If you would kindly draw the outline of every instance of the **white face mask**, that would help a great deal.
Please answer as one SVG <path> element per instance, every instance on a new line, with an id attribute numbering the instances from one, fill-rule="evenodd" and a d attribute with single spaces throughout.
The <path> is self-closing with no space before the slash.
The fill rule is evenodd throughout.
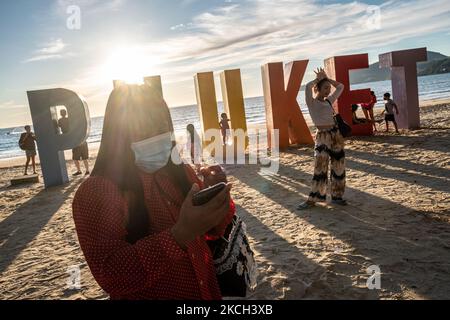
<path id="1" fill-rule="evenodd" d="M 168 162 L 172 152 L 173 146 L 172 132 L 168 132 L 136 143 L 132 143 L 131 147 L 134 152 L 135 156 L 135 161 L 136 165 L 144 171 L 151 174 L 157 171 L 165 166 Z"/>

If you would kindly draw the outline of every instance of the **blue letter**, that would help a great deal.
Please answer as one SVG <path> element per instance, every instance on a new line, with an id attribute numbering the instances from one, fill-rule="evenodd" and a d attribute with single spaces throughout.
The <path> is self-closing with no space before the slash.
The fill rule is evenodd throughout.
<path id="1" fill-rule="evenodd" d="M 69 181 L 67 171 L 64 154 L 64 150 L 72 149 L 78 146 L 85 141 L 89 135 L 90 125 L 90 119 L 88 107 L 85 101 L 74 92 L 66 89 L 58 88 L 60 89 L 53 89 L 34 91 L 28 91 L 28 97 L 34 129 L 36 135 L 39 154 L 44 180 L 45 186 L 47 188 L 64 184 Z M 65 106 L 70 118 L 70 131 L 66 134 L 62 135 L 57 133 L 55 129 L 54 118 L 52 114 L 51 108 L 58 106 Z"/>

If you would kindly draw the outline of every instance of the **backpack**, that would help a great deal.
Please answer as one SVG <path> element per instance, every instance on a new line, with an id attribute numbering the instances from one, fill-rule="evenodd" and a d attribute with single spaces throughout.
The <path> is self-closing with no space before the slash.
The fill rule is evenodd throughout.
<path id="1" fill-rule="evenodd" d="M 326 100 L 330 105 L 333 111 L 334 117 L 335 122 L 341 134 L 344 138 L 346 137 L 350 137 L 352 134 L 352 130 L 351 126 L 346 123 L 343 119 L 339 113 L 334 112 L 334 110 L 331 103 L 327 98 Z"/>
<path id="2" fill-rule="evenodd" d="M 24 138 L 24 134 L 23 133 L 18 143 L 20 148 L 20 149 L 25 151 L 26 150 L 25 146 L 25 142 L 23 138 Z"/>

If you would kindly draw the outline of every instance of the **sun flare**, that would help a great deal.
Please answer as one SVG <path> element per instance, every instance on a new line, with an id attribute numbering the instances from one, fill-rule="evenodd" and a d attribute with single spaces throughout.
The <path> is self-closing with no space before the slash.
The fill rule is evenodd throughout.
<path id="1" fill-rule="evenodd" d="M 112 51 L 112 53 L 107 57 L 100 70 L 100 78 L 107 81 L 118 80 L 124 81 L 128 83 L 142 83 L 145 76 L 149 76 L 153 70 L 156 63 L 155 57 L 145 55 L 141 50 L 130 48 L 119 48 Z"/>

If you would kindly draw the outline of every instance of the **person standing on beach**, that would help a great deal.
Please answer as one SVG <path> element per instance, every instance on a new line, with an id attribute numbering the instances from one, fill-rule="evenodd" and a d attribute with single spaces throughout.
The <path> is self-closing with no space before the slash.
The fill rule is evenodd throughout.
<path id="1" fill-rule="evenodd" d="M 344 89 L 344 85 L 334 80 L 330 79 L 322 68 L 316 70 L 316 79 L 307 84 L 305 93 L 306 101 L 312 121 L 317 128 L 315 146 L 315 157 L 314 172 L 311 190 L 308 200 L 300 204 L 297 209 L 302 210 L 310 208 L 314 206 L 316 202 L 322 202 L 326 201 L 326 197 L 328 182 L 328 168 L 330 158 L 331 160 L 331 195 L 333 204 L 346 205 L 346 201 L 342 198 L 345 191 L 345 162 L 344 139 L 339 131 L 334 119 L 334 111 L 332 105 L 340 96 Z M 331 86 L 335 87 L 335 91 L 331 94 Z M 313 89 L 317 94 L 314 98 L 313 94 Z"/>
<path id="2" fill-rule="evenodd" d="M 190 157 L 190 161 L 196 168 L 198 170 L 200 169 L 202 161 L 202 152 L 201 141 L 199 136 L 193 124 L 188 124 L 186 128 L 188 134 L 186 146 L 186 149 L 189 153 Z"/>
<path id="3" fill-rule="evenodd" d="M 377 131 L 375 119 L 373 109 L 374 107 L 377 102 L 377 98 L 373 90 L 369 93 L 371 94 L 371 99 L 369 103 L 361 103 L 361 107 L 363 111 L 365 118 L 372 123 L 375 133 Z"/>
<path id="4" fill-rule="evenodd" d="M 221 116 L 221 120 L 219 123 L 221 129 L 221 133 L 223 138 L 223 145 L 226 145 L 228 140 L 230 127 L 229 125 L 230 119 L 228 119 L 228 117 L 226 113 L 222 113 Z"/>
<path id="5" fill-rule="evenodd" d="M 384 112 L 385 116 L 386 128 L 386 132 L 389 132 L 389 122 L 393 122 L 396 132 L 397 133 L 399 133 L 398 127 L 396 121 L 394 113 L 394 109 L 397 116 L 399 113 L 398 108 L 396 104 L 390 97 L 391 97 L 390 93 L 386 93 L 384 94 L 385 106 L 385 110 L 383 110 L 382 115 Z"/>
<path id="6" fill-rule="evenodd" d="M 36 138 L 33 132 L 31 132 L 31 127 L 28 125 L 24 127 L 24 128 L 26 132 L 22 133 L 19 140 L 19 145 L 21 149 L 25 151 L 26 155 L 26 159 L 25 170 L 24 175 L 28 175 L 28 167 L 31 159 L 31 161 L 33 170 L 33 174 L 36 174 L 36 170 L 35 159 L 37 153 L 36 152 L 36 146 L 35 144 Z"/>
<path id="7" fill-rule="evenodd" d="M 89 175 L 90 174 L 88 161 L 89 157 L 89 151 L 87 142 L 85 141 L 79 146 L 78 146 L 72 150 L 72 158 L 77 169 L 77 172 L 74 173 L 73 176 L 77 176 L 82 174 L 80 164 L 80 160 L 82 160 L 84 164 L 85 170 L 86 170 L 85 175 Z M 65 134 L 69 132 L 69 120 L 67 116 L 67 112 L 65 109 L 61 109 L 60 112 L 61 117 L 58 121 L 58 126 L 61 130 L 62 134 Z"/>
<path id="8" fill-rule="evenodd" d="M 203 187 L 223 182 L 222 175 L 207 178 L 202 182 L 189 164 L 171 160 L 177 148 L 173 136 L 173 125 L 169 109 L 158 90 L 147 85 L 123 85 L 113 90 L 107 104 L 100 148 L 92 174 L 77 190 L 73 203 L 73 216 L 80 245 L 93 276 L 99 284 L 110 296 L 112 300 L 156 299 L 161 300 L 218 300 L 222 298 L 211 251 L 206 241 L 220 239 L 235 215 L 235 206 L 230 197 L 231 184 L 227 184 L 223 190 L 205 205 L 193 206 L 193 195 Z"/>

